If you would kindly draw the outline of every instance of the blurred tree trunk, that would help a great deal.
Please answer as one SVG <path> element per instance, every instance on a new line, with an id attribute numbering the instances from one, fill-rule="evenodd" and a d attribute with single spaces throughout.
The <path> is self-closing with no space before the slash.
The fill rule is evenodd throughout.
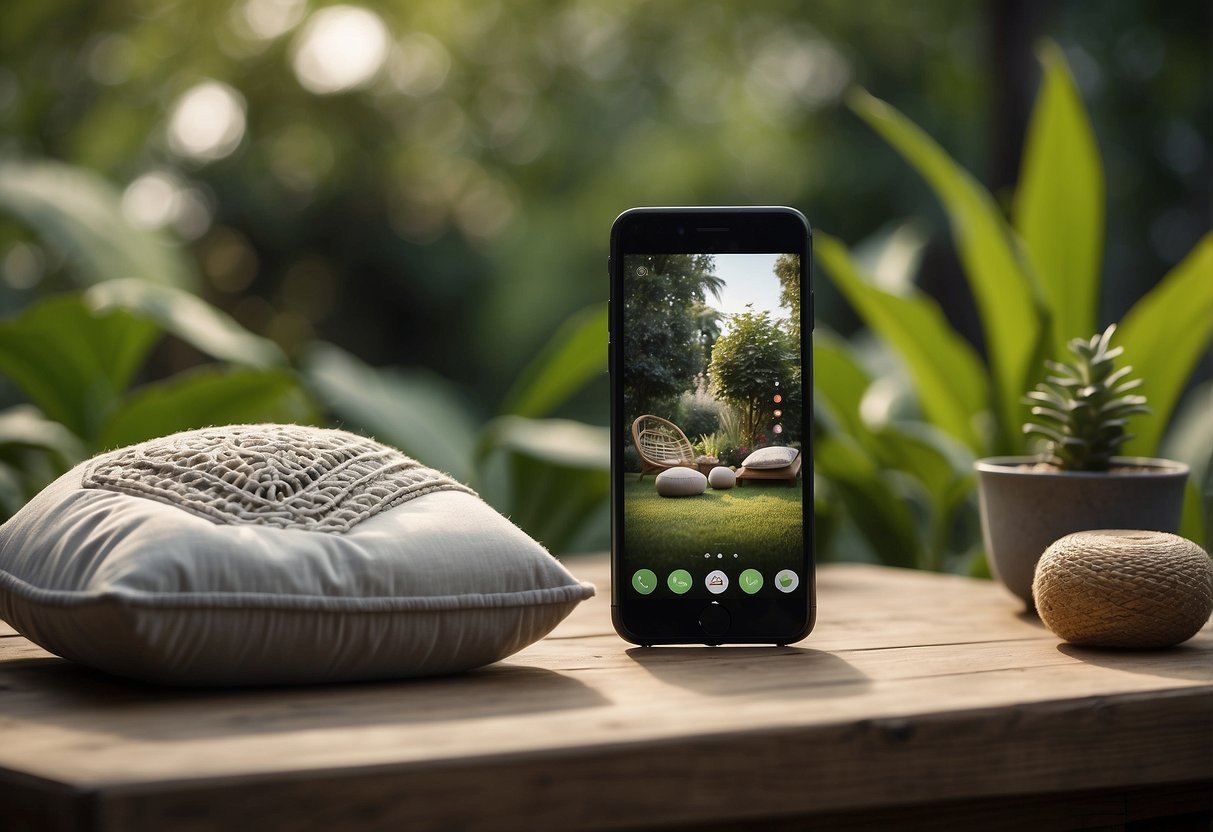
<path id="1" fill-rule="evenodd" d="M 1051 0 L 989 0 L 985 10 L 988 64 L 989 107 L 987 117 L 989 139 L 985 185 L 1008 212 L 1018 176 L 1026 130 L 1040 74 L 1034 53 L 1036 40 L 1042 35 Z M 951 243 L 937 240 L 926 251 L 921 272 L 923 289 L 939 299 L 952 326 L 985 356 L 982 328 L 975 303 Z"/>
<path id="2" fill-rule="evenodd" d="M 993 194 L 1005 203 L 1009 201 L 1018 177 L 1026 130 L 1040 75 L 1034 52 L 1051 4 L 1050 0 L 990 0 L 987 9 L 991 94 L 991 108 L 989 116 L 990 150 L 986 183 Z"/>

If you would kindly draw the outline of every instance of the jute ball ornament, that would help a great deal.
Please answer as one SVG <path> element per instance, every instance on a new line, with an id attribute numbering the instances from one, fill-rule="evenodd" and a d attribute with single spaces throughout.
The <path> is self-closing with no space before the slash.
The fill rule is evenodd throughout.
<path id="1" fill-rule="evenodd" d="M 1095 530 L 1072 533 L 1048 546 L 1037 565 L 1032 589 L 1037 611 L 1046 626 L 1065 641 L 1081 646 L 1136 648 L 1165 647 L 1181 643 L 1199 632 L 1213 612 L 1213 562 L 1203 548 L 1177 535 L 1162 532 L 1127 530 Z"/>

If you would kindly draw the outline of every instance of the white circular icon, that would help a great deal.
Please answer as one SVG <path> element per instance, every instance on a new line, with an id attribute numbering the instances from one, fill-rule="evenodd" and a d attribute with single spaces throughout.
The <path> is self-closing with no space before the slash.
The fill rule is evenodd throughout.
<path id="1" fill-rule="evenodd" d="M 705 579 L 705 585 L 709 592 L 716 594 L 721 594 L 728 588 L 729 580 L 726 574 L 720 570 L 714 570 L 707 575 Z"/>
<path id="2" fill-rule="evenodd" d="M 776 574 L 774 583 L 778 590 L 785 593 L 789 593 L 793 591 L 798 587 L 799 581 L 799 576 L 795 571 L 788 569 L 784 569 Z"/>

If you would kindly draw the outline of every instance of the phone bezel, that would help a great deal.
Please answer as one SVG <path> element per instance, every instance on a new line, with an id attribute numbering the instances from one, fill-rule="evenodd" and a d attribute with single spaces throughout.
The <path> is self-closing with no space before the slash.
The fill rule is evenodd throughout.
<path id="1" fill-rule="evenodd" d="M 812 337 L 811 226 L 798 210 L 779 206 L 716 206 L 708 207 L 636 207 L 621 214 L 612 226 L 609 263 L 610 281 L 609 327 L 612 344 L 609 359 L 611 387 L 611 534 L 612 618 L 615 629 L 625 639 L 638 645 L 675 644 L 790 644 L 805 638 L 814 627 L 816 607 L 812 469 Z M 770 253 L 795 251 L 801 254 L 801 343 L 803 396 L 802 437 L 804 499 L 802 507 L 805 545 L 800 587 L 786 598 L 729 598 L 714 602 L 698 598 L 630 599 L 625 589 L 631 584 L 621 568 L 622 524 L 622 458 L 623 404 L 621 387 L 622 351 L 612 348 L 623 328 L 621 297 L 624 257 L 630 254 L 685 253 Z M 724 636 L 707 635 L 698 622 L 706 606 L 717 602 L 728 609 L 733 624 Z"/>

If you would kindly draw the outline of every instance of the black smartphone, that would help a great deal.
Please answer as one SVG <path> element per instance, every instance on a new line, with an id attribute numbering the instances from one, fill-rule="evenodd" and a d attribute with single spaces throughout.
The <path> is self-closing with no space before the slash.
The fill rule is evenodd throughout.
<path id="1" fill-rule="evenodd" d="M 633 208 L 615 219 L 610 243 L 610 324 L 612 539 L 612 617 L 617 633 L 635 644 L 793 643 L 811 632 L 815 616 L 812 449 L 812 345 L 811 230 L 802 213 L 786 207 Z"/>

